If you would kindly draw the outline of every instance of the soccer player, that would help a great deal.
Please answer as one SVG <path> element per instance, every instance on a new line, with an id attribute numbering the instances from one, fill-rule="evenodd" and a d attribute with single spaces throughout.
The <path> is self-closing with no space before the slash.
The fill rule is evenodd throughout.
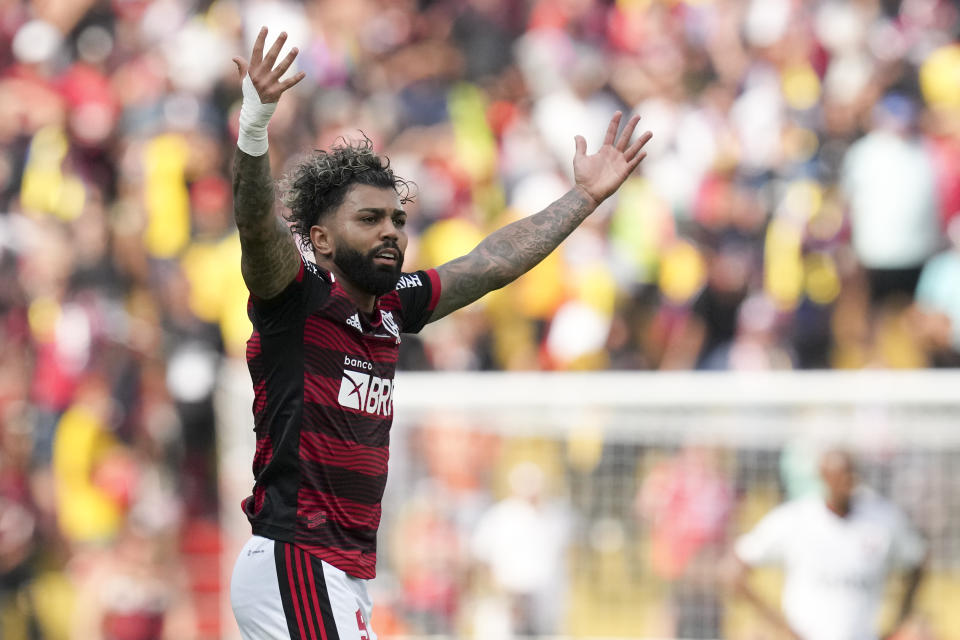
<path id="1" fill-rule="evenodd" d="M 874 640 L 878 637 L 875 628 L 886 581 L 891 571 L 906 571 L 902 600 L 891 636 L 908 618 L 922 577 L 926 554 L 925 544 L 894 505 L 866 488 L 858 485 L 855 464 L 849 453 L 836 449 L 825 452 L 820 461 L 820 474 L 826 489 L 825 497 L 797 499 L 779 506 L 760 521 L 755 528 L 737 541 L 732 555 L 729 578 L 732 586 L 768 620 L 794 637 L 806 640 Z M 785 581 L 782 597 L 783 614 L 767 605 L 749 585 L 748 576 L 751 569 L 762 565 L 779 565 L 784 569 Z"/>
<path id="2" fill-rule="evenodd" d="M 540 262 L 634 171 L 643 158 L 649 131 L 630 144 L 639 117 L 632 118 L 618 136 L 621 114 L 614 114 L 599 152 L 587 156 L 585 139 L 575 137 L 574 187 L 542 211 L 494 232 L 466 255 L 434 269 L 403 275 L 407 186 L 364 141 L 317 152 L 299 164 L 286 178 L 284 199 L 294 231 L 316 262 L 304 261 L 286 224 L 273 213 L 274 191 L 267 152 L 266 124 L 282 93 L 304 78 L 302 72 L 282 80 L 297 54 L 296 47 L 277 63 L 286 36 L 283 32 L 264 54 L 267 30 L 261 28 L 248 61 L 235 57 L 243 85 L 240 131 L 234 165 L 234 210 L 242 247 L 241 271 L 250 293 L 248 311 L 254 330 L 246 352 L 255 393 L 254 410 L 256 441 L 253 493 L 242 504 L 254 533 L 237 558 L 231 583 L 231 601 L 242 635 L 249 640 L 291 639 L 318 640 L 375 638 L 369 622 L 371 603 L 365 584 L 375 573 L 377 531 L 386 476 L 396 363 L 400 338 L 511 282 Z"/>

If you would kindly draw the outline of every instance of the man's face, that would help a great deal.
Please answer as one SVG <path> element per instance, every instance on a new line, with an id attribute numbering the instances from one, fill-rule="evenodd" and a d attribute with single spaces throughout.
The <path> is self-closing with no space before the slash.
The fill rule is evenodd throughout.
<path id="1" fill-rule="evenodd" d="M 343 203 L 332 215 L 330 226 L 333 240 L 333 261 L 343 275 L 358 288 L 373 295 L 380 296 L 394 289 L 399 279 L 405 251 L 408 240 L 405 230 L 406 214 L 401 208 L 399 198 L 393 189 L 356 184 L 348 193 Z"/>
<path id="2" fill-rule="evenodd" d="M 824 455 L 821 461 L 821 475 L 828 492 L 828 497 L 832 500 L 840 502 L 848 502 L 857 485 L 857 476 L 855 464 L 852 458 L 844 452 L 834 451 Z"/>

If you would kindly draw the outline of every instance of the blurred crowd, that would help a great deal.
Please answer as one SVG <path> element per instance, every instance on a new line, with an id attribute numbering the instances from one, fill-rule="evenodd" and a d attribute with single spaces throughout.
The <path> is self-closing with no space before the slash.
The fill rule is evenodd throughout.
<path id="1" fill-rule="evenodd" d="M 518 283 L 406 340 L 401 362 L 407 369 L 731 369 L 955 366 L 960 362 L 960 59 L 958 8 L 946 0 L 318 0 L 303 3 L 274 0 L 0 0 L 0 624 L 12 638 L 128 639 L 218 637 L 217 607 L 202 604 L 219 593 L 214 391 L 224 358 L 241 358 L 249 332 L 237 237 L 231 218 L 230 162 L 235 140 L 241 87 L 231 56 L 247 56 L 260 25 L 288 32 L 306 79 L 283 98 L 270 126 L 270 154 L 277 178 L 302 154 L 363 133 L 390 157 L 396 172 L 420 186 L 410 209 L 408 270 L 432 266 L 466 253 L 490 230 L 543 207 L 571 184 L 574 133 L 584 134 L 593 151 L 613 110 L 639 113 L 654 136 L 641 170 L 553 255 Z"/>

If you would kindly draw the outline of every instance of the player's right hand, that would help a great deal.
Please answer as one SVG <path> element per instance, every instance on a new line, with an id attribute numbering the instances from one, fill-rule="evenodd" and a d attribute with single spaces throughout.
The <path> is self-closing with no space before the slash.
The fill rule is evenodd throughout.
<path id="1" fill-rule="evenodd" d="M 265 27 L 261 27 L 252 50 L 249 62 L 241 57 L 234 57 L 233 61 L 237 66 L 241 80 L 248 74 L 259 95 L 261 103 L 269 103 L 276 102 L 285 91 L 299 82 L 305 77 L 305 73 L 299 72 L 284 81 L 280 79 L 296 58 L 298 51 L 297 47 L 292 48 L 279 64 L 274 65 L 287 36 L 286 32 L 281 32 L 266 54 L 263 53 L 266 37 L 269 30 Z"/>

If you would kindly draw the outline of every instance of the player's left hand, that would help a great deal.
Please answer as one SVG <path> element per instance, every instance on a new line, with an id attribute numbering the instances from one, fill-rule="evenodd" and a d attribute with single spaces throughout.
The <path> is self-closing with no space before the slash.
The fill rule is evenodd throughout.
<path id="1" fill-rule="evenodd" d="M 647 155 L 642 149 L 652 136 L 651 131 L 646 131 L 632 144 L 628 145 L 640 118 L 637 114 L 631 118 L 620 135 L 616 135 L 623 114 L 618 111 L 612 117 L 602 146 L 594 155 L 586 155 L 586 140 L 581 136 L 575 136 L 576 151 L 574 159 L 574 174 L 576 186 L 598 204 L 614 193 Z"/>

